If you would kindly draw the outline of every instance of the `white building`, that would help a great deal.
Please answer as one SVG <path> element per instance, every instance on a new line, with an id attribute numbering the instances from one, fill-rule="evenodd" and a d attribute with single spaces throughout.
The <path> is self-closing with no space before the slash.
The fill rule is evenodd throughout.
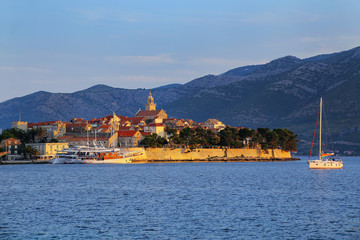
<path id="1" fill-rule="evenodd" d="M 67 143 L 28 143 L 30 144 L 26 144 L 26 146 L 31 146 L 38 150 L 39 154 L 39 155 L 36 156 L 36 159 L 41 160 L 48 160 L 54 158 L 57 153 L 57 152 L 69 147 L 69 144 Z"/>

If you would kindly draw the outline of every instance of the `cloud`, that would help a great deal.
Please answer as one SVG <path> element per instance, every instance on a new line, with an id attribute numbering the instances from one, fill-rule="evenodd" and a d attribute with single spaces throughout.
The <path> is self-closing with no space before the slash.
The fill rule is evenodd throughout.
<path id="1" fill-rule="evenodd" d="M 148 56 L 113 56 L 105 57 L 105 60 L 115 63 L 120 64 L 167 64 L 171 64 L 177 62 L 167 54 L 160 54 L 162 55 Z"/>
<path id="2" fill-rule="evenodd" d="M 39 68 L 27 67 L 20 67 L 4 66 L 0 66 L 0 71 L 4 71 L 19 72 L 19 71 L 24 72 L 32 72 L 45 73 L 52 72 L 46 69 Z"/>

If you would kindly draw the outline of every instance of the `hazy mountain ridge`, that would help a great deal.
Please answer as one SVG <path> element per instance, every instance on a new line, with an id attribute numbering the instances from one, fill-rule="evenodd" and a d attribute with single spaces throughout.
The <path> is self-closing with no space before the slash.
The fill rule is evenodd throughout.
<path id="1" fill-rule="evenodd" d="M 231 70 L 224 74 L 217 76 L 207 76 L 202 79 L 195 79 L 196 85 L 190 82 L 186 85 L 196 87 L 195 93 L 182 98 L 170 104 L 166 109 L 173 109 L 173 115 L 177 116 L 185 112 L 184 109 L 190 109 L 187 115 L 191 118 L 203 121 L 210 117 L 218 118 L 228 124 L 235 126 L 245 126 L 252 127 L 267 126 L 271 128 L 280 127 L 287 127 L 298 133 L 302 138 L 310 136 L 314 126 L 320 96 L 324 97 L 325 105 L 329 107 L 328 111 L 330 126 L 330 131 L 334 139 L 345 139 L 360 142 L 360 109 L 359 105 L 360 99 L 357 92 L 360 88 L 360 63 L 359 58 L 360 47 L 348 51 L 301 60 L 293 57 L 280 58 L 262 66 L 257 66 L 252 69 L 250 74 L 231 75 Z M 209 79 L 217 84 L 208 84 Z M 228 72 L 231 76 L 224 77 Z M 203 80 L 203 85 L 198 83 Z"/>
<path id="2" fill-rule="evenodd" d="M 195 79 L 183 85 L 179 84 L 173 84 L 152 89 L 153 95 L 159 109 L 164 108 L 170 117 L 185 118 L 190 118 L 200 122 L 210 118 L 216 118 L 231 126 L 264 127 L 287 127 L 293 130 L 305 138 L 313 129 L 320 96 L 324 97 L 325 105 L 330 106 L 329 113 L 332 135 L 342 141 L 352 142 L 360 140 L 356 133 L 360 136 L 360 98 L 357 92 L 360 87 L 360 47 L 337 53 L 316 56 L 302 60 L 293 56 L 288 56 L 276 59 L 266 64 L 247 66 L 236 68 L 219 75 L 209 75 Z M 149 91 L 145 89 L 128 89 L 114 88 L 104 85 L 97 85 L 74 93 L 50 93 L 42 91 L 19 98 L 16 98 L 0 103 L 0 126 L 4 128 L 10 126 L 11 122 L 17 120 L 19 108 L 22 109 L 22 119 L 31 122 L 55 120 L 59 119 L 65 121 L 73 117 L 80 117 L 88 119 L 114 113 L 133 116 L 139 108 L 143 108 Z"/>

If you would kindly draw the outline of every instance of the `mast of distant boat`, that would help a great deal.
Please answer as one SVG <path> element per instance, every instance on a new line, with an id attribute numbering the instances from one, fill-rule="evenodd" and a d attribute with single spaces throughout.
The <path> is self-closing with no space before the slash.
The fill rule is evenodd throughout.
<path id="1" fill-rule="evenodd" d="M 322 141 L 322 96 L 320 99 L 320 120 L 319 125 L 320 123 L 319 136 L 319 159 L 322 160 L 322 146 L 321 146 L 322 144 L 321 139 Z"/>
<path id="2" fill-rule="evenodd" d="M 89 147 L 89 132 L 88 125 L 88 121 L 86 121 L 86 128 L 85 126 L 86 130 L 86 134 L 87 133 L 86 135 L 87 139 L 87 147 Z"/>

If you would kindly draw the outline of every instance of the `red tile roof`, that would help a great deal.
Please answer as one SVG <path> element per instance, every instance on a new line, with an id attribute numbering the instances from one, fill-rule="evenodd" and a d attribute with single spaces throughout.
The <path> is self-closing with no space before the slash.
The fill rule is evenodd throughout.
<path id="1" fill-rule="evenodd" d="M 94 141 L 95 139 L 95 137 L 74 137 L 76 138 L 72 138 L 67 141 L 70 142 L 78 142 L 83 141 L 81 142 Z M 109 139 L 110 138 L 104 137 L 96 137 L 96 141 L 108 141 Z"/>
<path id="2" fill-rule="evenodd" d="M 91 123 L 101 123 L 105 120 L 102 118 L 98 118 L 96 119 L 94 119 L 87 122 Z"/>
<path id="3" fill-rule="evenodd" d="M 123 131 L 118 131 L 118 137 L 132 137 L 139 131 L 135 130 L 127 130 Z"/>
<path id="4" fill-rule="evenodd" d="M 1 141 L 1 144 L 8 146 L 16 145 L 20 145 L 21 143 L 20 141 L 14 138 L 7 138 L 9 139 L 5 139 Z"/>
<path id="5" fill-rule="evenodd" d="M 129 130 L 133 127 L 129 126 L 130 127 L 125 126 L 121 126 L 120 128 L 119 126 L 119 131 L 124 131 Z"/>
<path id="6" fill-rule="evenodd" d="M 64 135 L 66 136 L 62 136 L 57 139 L 60 140 L 66 140 L 72 138 L 74 138 L 74 136 L 68 135 Z"/>
<path id="7" fill-rule="evenodd" d="M 128 117 L 130 118 L 126 118 L 122 119 L 121 123 L 122 122 L 124 122 L 128 121 L 132 123 L 133 124 L 138 124 L 142 121 L 145 121 L 145 117 Z"/>
<path id="8" fill-rule="evenodd" d="M 161 110 L 150 110 L 146 111 L 146 110 L 144 111 L 142 110 L 135 115 L 138 117 L 153 116 L 154 116 L 158 115 Z"/>
<path id="9" fill-rule="evenodd" d="M 104 129 L 104 128 L 108 129 L 111 128 L 111 125 L 104 124 L 100 126 L 99 129 Z"/>
<path id="10" fill-rule="evenodd" d="M 27 126 L 29 128 L 33 128 L 35 126 L 45 126 L 54 125 L 54 124 L 62 121 L 47 121 L 49 122 L 44 122 L 32 123 L 28 123 Z"/>
<path id="11" fill-rule="evenodd" d="M 72 118 L 70 121 L 70 122 L 75 123 L 83 123 L 87 122 L 87 121 L 81 118 Z"/>
<path id="12" fill-rule="evenodd" d="M 41 126 L 52 125 L 60 121 L 50 121 L 46 122 L 39 122 L 33 125 L 36 126 Z"/>
<path id="13" fill-rule="evenodd" d="M 158 127 L 163 127 L 166 125 L 162 123 L 152 123 L 147 126 L 155 127 L 153 126 Z"/>

